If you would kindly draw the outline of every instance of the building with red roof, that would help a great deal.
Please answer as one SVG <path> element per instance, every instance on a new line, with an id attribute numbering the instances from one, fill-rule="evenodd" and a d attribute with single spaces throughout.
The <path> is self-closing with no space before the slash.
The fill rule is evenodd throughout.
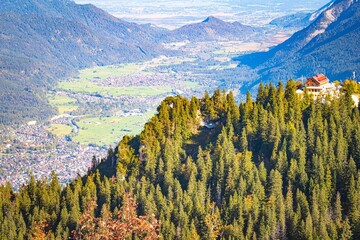
<path id="1" fill-rule="evenodd" d="M 305 88 L 309 94 L 310 93 L 315 99 L 319 96 L 323 96 L 321 97 L 328 95 L 334 96 L 335 95 L 339 92 L 337 87 L 332 83 L 330 83 L 329 79 L 323 74 L 318 74 L 314 76 L 309 78 L 308 78 L 305 84 Z M 298 89 L 296 93 L 301 97 L 304 93 L 304 89 L 302 90 Z"/>
<path id="2" fill-rule="evenodd" d="M 306 86 L 307 87 L 319 87 L 328 83 L 329 83 L 329 79 L 324 75 L 322 74 L 318 74 L 314 76 L 307 79 Z"/>

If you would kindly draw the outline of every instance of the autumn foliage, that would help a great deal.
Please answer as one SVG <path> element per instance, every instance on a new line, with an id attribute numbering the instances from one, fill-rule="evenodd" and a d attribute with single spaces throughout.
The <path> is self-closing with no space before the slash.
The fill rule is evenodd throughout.
<path id="1" fill-rule="evenodd" d="M 40 221 L 42 222 L 36 222 L 33 227 L 33 230 L 31 234 L 31 240 L 43 240 L 50 239 L 51 232 L 49 230 L 49 225 L 44 221 Z"/>
<path id="2" fill-rule="evenodd" d="M 115 240 L 127 239 L 136 236 L 142 239 L 149 240 L 159 238 L 158 231 L 159 233 L 159 223 L 154 215 L 148 216 L 137 216 L 136 209 L 137 205 L 134 200 L 129 194 L 125 194 L 123 198 L 123 204 L 120 210 L 114 214 L 109 212 L 100 218 L 94 217 L 94 211 L 96 208 L 96 202 L 92 201 L 88 202 L 87 209 L 80 218 L 77 229 L 73 233 L 73 239 L 80 240 L 84 239 L 95 240 L 106 240 L 110 239 Z"/>

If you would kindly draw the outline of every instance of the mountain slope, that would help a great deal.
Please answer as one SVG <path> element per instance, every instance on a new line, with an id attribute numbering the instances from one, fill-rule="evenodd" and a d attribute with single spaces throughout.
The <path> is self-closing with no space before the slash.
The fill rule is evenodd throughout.
<path id="1" fill-rule="evenodd" d="M 226 22 L 212 16 L 210 16 L 203 21 L 199 23 L 190 24 L 174 30 L 170 32 L 163 37 L 163 40 L 168 42 L 175 41 L 182 41 L 186 40 L 194 42 L 205 41 L 216 41 L 239 40 L 243 40 L 250 37 L 254 34 L 259 31 L 259 29 L 241 24 L 242 23 L 237 22 L 229 23 L 231 22 Z"/>
<path id="2" fill-rule="evenodd" d="M 41 60 L 48 57 L 44 52 L 38 52 L 48 50 L 50 55 L 58 59 L 60 63 L 77 67 L 83 67 L 91 65 L 95 63 L 100 64 L 107 64 L 116 62 L 147 58 L 159 54 L 163 49 L 159 46 L 153 43 L 153 35 L 142 27 L 136 24 L 126 22 L 116 18 L 101 10 L 92 5 L 78 5 L 73 2 L 66 0 L 45 1 L 33 0 L 29 2 L 22 0 L 4 2 L 4 7 L 1 7 L 1 29 L 4 36 L 1 40 L 1 52 L 10 51 L 19 52 L 29 57 L 35 57 Z M 15 49 L 14 42 L 18 42 L 20 48 Z M 22 48 L 31 44 L 32 49 L 26 49 Z"/>
<path id="3" fill-rule="evenodd" d="M 307 12 L 300 12 L 296 13 L 277 18 L 271 21 L 269 24 L 275 26 L 283 28 L 304 28 L 308 26 L 311 22 L 310 23 L 310 18 L 312 14 Z"/>
<path id="4" fill-rule="evenodd" d="M 51 181 L 42 180 L 36 181 L 32 173 L 28 184 L 22 186 L 18 192 L 12 192 L 10 184 L 0 187 L 0 213 L 1 226 L 0 239 L 40 239 L 35 236 L 46 236 L 41 239 L 159 239 L 183 239 L 324 239 L 360 239 L 359 209 L 360 177 L 360 119 L 353 109 L 350 94 L 344 94 L 329 101 L 332 108 L 306 95 L 301 102 L 296 96 L 296 81 L 290 81 L 284 86 L 267 85 L 259 88 L 257 102 L 249 98 L 238 106 L 231 92 L 216 90 L 212 97 L 207 94 L 201 99 L 194 97 L 187 99 L 180 96 L 171 96 L 163 100 L 156 112 L 138 136 L 124 136 L 115 149 L 109 148 L 107 159 L 92 159 L 93 166 L 83 178 L 79 177 L 62 188 L 55 174 L 51 173 Z M 126 203 L 130 194 L 137 202 L 137 209 Z M 155 230 L 155 235 L 147 235 Z M 343 91 L 351 90 L 344 86 Z"/>
<path id="5" fill-rule="evenodd" d="M 273 25 L 278 27 L 287 28 L 305 28 L 319 17 L 321 13 L 325 11 L 329 8 L 334 4 L 335 0 L 332 0 L 332 1 L 328 3 L 321 8 L 316 11 L 311 13 L 305 12 L 299 12 L 294 14 L 288 15 L 281 17 L 275 19 L 270 22 L 270 25 Z"/>
<path id="6" fill-rule="evenodd" d="M 156 42 L 152 33 L 142 26 L 120 20 L 99 9 L 92 5 L 80 5 L 68 0 L 3 0 L 0 4 L 0 85 L 7 89 L 15 89 L 15 91 L 10 90 L 5 93 L 0 93 L 1 104 L 0 111 L 0 122 L 7 122 L 11 115 L 21 114 L 25 109 L 21 109 L 22 102 L 18 102 L 19 111 L 8 111 L 6 107 L 6 95 L 16 96 L 24 93 L 20 90 L 24 86 L 35 89 L 46 86 L 55 79 L 65 76 L 78 69 L 95 65 L 103 65 L 151 58 L 165 52 L 161 45 Z M 39 92 L 29 95 L 31 102 L 36 103 L 39 99 Z M 29 118 L 35 118 L 40 114 L 28 111 Z M 7 87 L 10 80 L 15 87 Z M 38 108 L 47 103 L 42 100 Z"/>
<path id="7" fill-rule="evenodd" d="M 360 68 L 360 63 L 359 59 L 360 47 L 357 40 L 360 33 L 359 29 L 360 23 L 360 15 L 359 2 L 355 2 L 351 0 L 345 0 L 341 1 L 335 1 L 333 5 L 325 11 L 310 25 L 306 28 L 294 34 L 291 38 L 267 52 L 263 53 L 258 53 L 242 56 L 237 59 L 243 64 L 256 68 L 264 81 L 273 80 L 285 80 L 291 77 L 299 77 L 303 75 L 307 76 L 320 72 L 326 73 L 332 79 L 343 79 L 351 76 L 352 71 L 355 71 Z"/>

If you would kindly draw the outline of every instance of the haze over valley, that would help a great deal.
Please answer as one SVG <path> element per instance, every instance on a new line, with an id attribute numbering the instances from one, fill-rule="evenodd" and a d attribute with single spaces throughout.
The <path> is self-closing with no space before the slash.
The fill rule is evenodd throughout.
<path id="1" fill-rule="evenodd" d="M 209 16 L 214 16 L 227 21 L 238 21 L 246 25 L 259 26 L 269 23 L 272 19 L 298 12 L 311 12 L 317 10 L 328 2 L 327 0 L 318 0 L 312 1 L 308 0 L 302 1 L 297 0 L 293 1 L 287 1 L 277 0 L 265 1 L 257 0 L 253 1 L 245 0 L 231 1 L 212 0 L 208 1 L 178 0 L 173 1 L 163 0 L 157 1 L 155 5 L 153 1 L 140 0 L 130 1 L 102 0 L 76 0 L 75 2 L 83 4 L 87 3 L 91 3 L 124 20 L 141 24 L 151 23 L 157 26 L 172 29 L 178 28 L 188 24 L 198 22 Z"/>

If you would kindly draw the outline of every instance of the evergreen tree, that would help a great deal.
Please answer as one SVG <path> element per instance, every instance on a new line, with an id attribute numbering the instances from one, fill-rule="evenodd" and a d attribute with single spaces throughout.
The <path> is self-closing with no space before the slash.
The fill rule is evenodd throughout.
<path id="1" fill-rule="evenodd" d="M 350 100 L 349 94 L 345 88 L 339 98 L 314 101 L 311 96 L 298 97 L 295 92 L 298 85 L 293 81 L 289 81 L 284 88 L 281 82 L 276 89 L 273 85 L 261 85 L 255 102 L 248 92 L 246 102 L 237 107 L 233 94 L 218 90 L 211 97 L 207 92 L 202 100 L 194 97 L 190 100 L 178 96 L 166 98 L 158 108 L 158 113 L 146 123 L 143 131 L 137 137 L 125 136 L 114 150 L 109 150 L 106 160 L 112 168 L 104 173 L 102 168 L 93 169 L 84 177 L 76 179 L 62 188 L 54 172 L 49 180 L 38 180 L 31 174 L 28 183 L 20 188 L 18 192 L 14 192 L 9 184 L 0 187 L 0 239 L 29 239 L 33 237 L 53 239 L 62 239 L 86 237 L 97 239 L 115 237 L 113 229 L 123 229 L 129 238 L 142 239 L 155 231 L 154 237 L 167 239 L 360 239 L 360 204 L 359 137 L 359 112 Z M 146 230 L 124 228 L 123 221 L 126 217 L 144 225 Z M 214 128 L 210 129 L 200 126 L 201 120 L 214 123 Z M 130 193 L 134 199 L 129 201 L 125 193 Z M 160 228 L 155 227 L 156 219 L 160 220 Z M 117 173 L 109 179 L 109 172 Z M 89 203 L 94 204 L 88 210 Z M 149 221 L 155 224 L 150 227 Z"/>

